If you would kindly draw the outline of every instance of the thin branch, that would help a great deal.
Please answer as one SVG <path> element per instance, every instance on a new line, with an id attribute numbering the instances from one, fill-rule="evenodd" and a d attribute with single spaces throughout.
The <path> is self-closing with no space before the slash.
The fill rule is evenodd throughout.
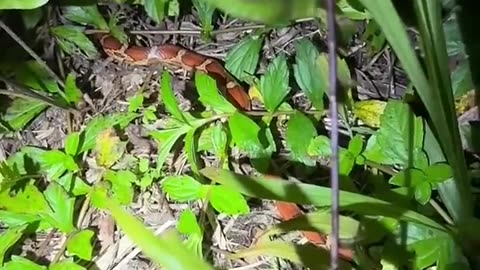
<path id="1" fill-rule="evenodd" d="M 339 139 L 338 124 L 339 120 L 338 117 L 337 90 L 337 71 L 336 38 L 335 15 L 335 9 L 336 5 L 334 0 L 327 0 L 327 10 L 328 40 L 329 70 L 329 82 L 330 86 L 329 101 L 331 116 L 331 143 L 332 151 L 331 160 L 332 164 L 331 169 L 331 187 L 332 209 L 331 224 L 332 228 L 331 255 L 331 270 L 338 270 L 339 244 L 339 172 L 338 147 Z"/>

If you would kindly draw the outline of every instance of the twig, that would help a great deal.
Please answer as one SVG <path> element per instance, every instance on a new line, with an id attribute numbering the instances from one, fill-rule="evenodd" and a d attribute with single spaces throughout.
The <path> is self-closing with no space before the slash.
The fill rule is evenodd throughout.
<path id="1" fill-rule="evenodd" d="M 19 45 L 23 47 L 23 49 L 29 53 L 31 57 L 33 57 L 40 65 L 44 67 L 47 72 L 53 77 L 62 88 L 66 88 L 64 83 L 53 70 L 51 70 L 49 66 L 19 37 L 1 20 L 0 21 L 0 27 L 4 29 Z"/>
<path id="2" fill-rule="evenodd" d="M 334 0 L 327 0 L 327 10 L 328 40 L 329 70 L 329 80 L 330 88 L 329 99 L 332 125 L 331 136 L 331 146 L 332 150 L 331 159 L 332 164 L 331 169 L 331 185 L 332 211 L 331 224 L 332 228 L 331 239 L 331 270 L 338 270 L 339 244 L 339 174 L 338 145 L 339 141 L 338 122 L 338 106 L 336 97 L 337 95 L 337 71 L 336 38 L 335 15 L 335 9 L 336 5 Z"/>

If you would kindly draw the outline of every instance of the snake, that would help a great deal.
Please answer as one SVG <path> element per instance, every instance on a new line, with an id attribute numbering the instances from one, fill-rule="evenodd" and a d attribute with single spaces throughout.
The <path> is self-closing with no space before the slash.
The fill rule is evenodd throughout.
<path id="1" fill-rule="evenodd" d="M 235 106 L 239 109 L 246 111 L 251 110 L 251 100 L 244 88 L 223 65 L 218 59 L 200 54 L 177 45 L 168 43 L 151 46 L 140 46 L 125 44 L 121 42 L 110 34 L 99 33 L 95 35 L 106 55 L 117 61 L 139 66 L 147 66 L 159 64 L 180 68 L 188 72 L 197 71 L 203 72 L 211 76 L 217 83 L 227 99 Z M 279 215 L 282 220 L 290 220 L 303 214 L 303 211 L 294 203 L 277 201 L 275 206 Z M 317 246 L 325 247 L 326 241 L 326 237 L 316 232 L 308 231 L 301 231 L 309 242 Z M 349 250 L 345 250 L 340 248 L 340 256 L 346 259 L 350 259 L 352 255 Z M 269 179 L 275 178 L 270 176 Z"/>

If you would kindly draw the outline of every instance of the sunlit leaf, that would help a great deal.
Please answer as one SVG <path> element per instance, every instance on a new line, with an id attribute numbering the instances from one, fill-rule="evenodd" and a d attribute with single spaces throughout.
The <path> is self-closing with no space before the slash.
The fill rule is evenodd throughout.
<path id="1" fill-rule="evenodd" d="M 232 113 L 236 111 L 236 108 L 229 102 L 227 100 L 223 95 L 221 95 L 217 87 L 217 82 L 213 78 L 206 74 L 202 72 L 196 72 L 195 75 L 195 82 L 199 95 L 199 99 L 203 105 L 212 107 L 216 111 L 223 113 Z"/>
<path id="2" fill-rule="evenodd" d="M 91 241 L 94 235 L 93 231 L 89 229 L 85 229 L 77 232 L 73 234 L 67 243 L 67 250 L 70 254 L 75 255 L 84 260 L 90 261 L 92 257 L 93 246 Z"/>
<path id="3" fill-rule="evenodd" d="M 225 64 L 225 68 L 234 76 L 239 80 L 243 80 L 249 77 L 254 74 L 259 61 L 261 46 L 263 42 L 263 36 L 248 36 L 243 39 L 233 48 L 229 51 L 226 57 Z"/>
<path id="4" fill-rule="evenodd" d="M 69 197 L 66 191 L 57 182 L 51 182 L 47 188 L 44 193 L 44 195 L 52 211 L 49 214 L 53 221 L 55 221 L 55 226 L 65 233 L 71 233 L 75 228 L 73 223 L 74 219 L 73 213 L 74 215 L 75 198 Z"/>
<path id="5" fill-rule="evenodd" d="M 265 74 L 261 78 L 260 84 L 261 86 L 261 90 L 265 106 L 269 112 L 274 112 L 278 107 L 287 95 L 289 90 L 289 72 L 285 55 L 281 54 L 274 59 L 272 63 L 270 63 Z"/>
<path id="6" fill-rule="evenodd" d="M 291 116 L 287 127 L 286 136 L 286 140 L 287 146 L 291 153 L 292 159 L 303 163 L 306 165 L 312 166 L 315 164 L 315 160 L 311 159 L 308 155 L 308 144 L 317 134 L 315 127 L 310 119 L 301 112 L 297 111 L 296 113 Z"/>
<path id="7" fill-rule="evenodd" d="M 185 175 L 183 176 L 168 176 L 162 180 L 162 188 L 164 191 L 170 198 L 179 202 L 183 202 L 198 199 L 200 195 L 201 184 L 190 176 Z"/>
<path id="8" fill-rule="evenodd" d="M 25 1 L 9 0 L 3 0 L 5 1 L 0 1 L 0 10 L 13 10 L 11 9 L 29 10 L 34 9 L 40 7 L 44 5 L 49 1 L 47 0 L 29 0 Z"/>
<path id="9" fill-rule="evenodd" d="M 15 245 L 18 240 L 22 237 L 24 231 L 27 227 L 27 225 L 23 225 L 16 227 L 12 227 L 5 230 L 0 234 L 0 264 L 4 264 L 4 258 L 6 253 L 11 247 Z"/>
<path id="10" fill-rule="evenodd" d="M 114 164 L 122 157 L 126 149 L 126 142 L 122 142 L 118 136 L 115 133 L 113 129 L 107 129 L 100 133 L 96 140 L 95 149 L 97 163 L 101 166 L 106 168 L 110 168 Z"/>

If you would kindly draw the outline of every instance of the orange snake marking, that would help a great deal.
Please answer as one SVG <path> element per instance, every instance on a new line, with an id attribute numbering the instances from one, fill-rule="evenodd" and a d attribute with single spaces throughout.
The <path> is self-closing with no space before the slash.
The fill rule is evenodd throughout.
<path id="1" fill-rule="evenodd" d="M 156 64 L 166 64 L 176 66 L 188 71 L 198 71 L 205 72 L 216 80 L 220 89 L 225 89 L 226 98 L 238 108 L 242 109 L 247 111 L 251 109 L 251 101 L 249 96 L 245 90 L 223 66 L 220 62 L 216 59 L 199 54 L 176 45 L 169 44 L 165 44 L 149 47 L 130 46 L 122 43 L 109 34 L 96 34 L 96 38 L 100 43 L 104 52 L 109 56 L 120 62 L 126 62 L 132 65 L 139 65 L 144 66 Z"/>

